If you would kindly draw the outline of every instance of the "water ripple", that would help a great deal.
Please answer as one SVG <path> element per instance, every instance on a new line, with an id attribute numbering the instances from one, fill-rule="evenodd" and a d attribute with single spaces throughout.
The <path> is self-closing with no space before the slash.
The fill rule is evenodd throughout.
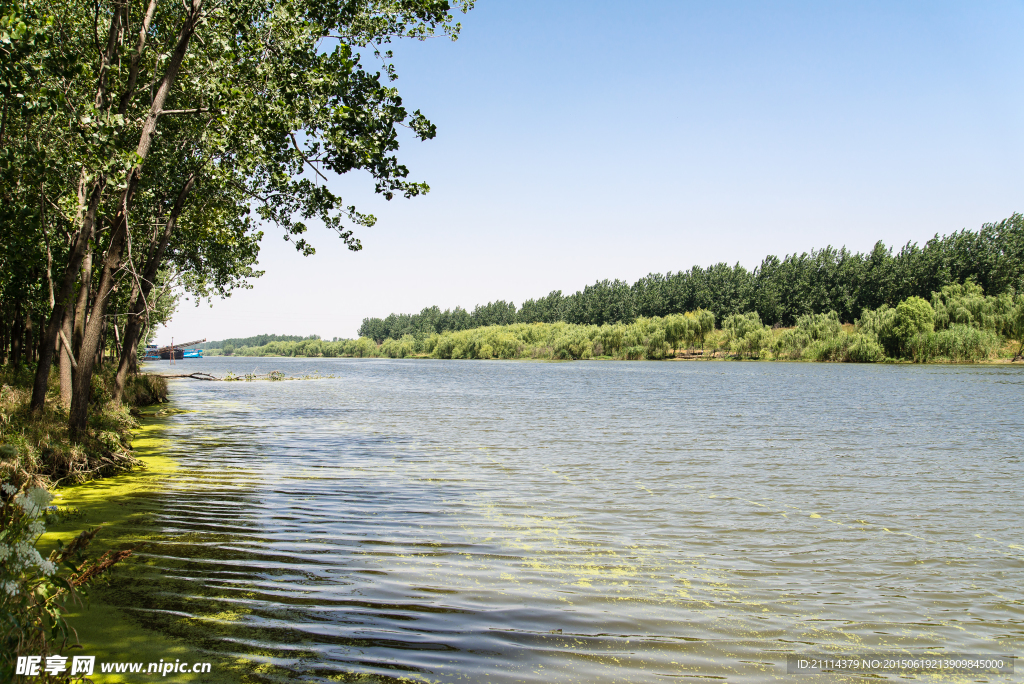
<path id="1" fill-rule="evenodd" d="M 376 681 L 627 682 L 695 678 L 753 682 L 784 678 L 786 652 L 872 652 L 936 648 L 951 652 L 1013 653 L 1024 643 L 1024 548 L 1020 541 L 1023 436 L 1016 409 L 1024 388 L 1024 374 L 1018 368 L 731 363 L 572 363 L 205 359 L 204 372 L 281 370 L 335 376 L 317 381 L 173 384 L 175 405 L 195 411 L 163 418 L 169 454 L 181 464 L 163 491 L 146 499 L 149 535 L 158 534 L 131 572 L 117 580 L 117 600 L 147 625 L 185 637 L 205 649 L 261 661 L 263 681 L 333 681 L 362 675 Z"/>

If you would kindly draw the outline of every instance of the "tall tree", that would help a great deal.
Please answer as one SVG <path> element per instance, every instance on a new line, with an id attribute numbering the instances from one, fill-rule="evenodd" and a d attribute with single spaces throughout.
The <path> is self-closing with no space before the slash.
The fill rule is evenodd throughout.
<path id="1" fill-rule="evenodd" d="M 436 129 L 419 111 L 409 112 L 392 83 L 397 77 L 387 43 L 399 38 L 458 37 L 452 9 L 469 10 L 473 2 L 438 0 L 186 0 L 183 4 L 141 0 L 102 0 L 88 7 L 65 0 L 26 1 L 0 11 L 0 67 L 5 75 L 0 133 L 8 163 L 0 171 L 0 191 L 19 214 L 0 216 L 0 231 L 21 235 L 32 245 L 46 244 L 46 280 L 41 279 L 42 252 L 5 255 L 5 266 L 24 256 L 24 272 L 5 284 L 0 307 L 25 300 L 25 288 L 52 287 L 51 302 L 32 294 L 32 312 L 18 310 L 14 339 L 34 320 L 49 318 L 39 344 L 32 409 L 42 408 L 55 351 L 71 358 L 74 374 L 69 421 L 74 434 L 86 429 L 92 375 L 110 329 L 121 342 L 117 386 L 119 392 L 142 332 L 156 276 L 169 266 L 194 293 L 225 292 L 253 276 L 259 223 L 276 224 L 303 254 L 315 252 L 305 235 L 310 220 L 334 230 L 354 251 L 362 247 L 352 228 L 373 225 L 374 219 L 347 205 L 321 181 L 355 169 L 368 171 L 381 195 L 411 197 L 427 191 L 396 158 L 402 125 L 420 139 L 433 138 Z M 381 62 L 376 70 L 363 66 L 366 58 Z"/>

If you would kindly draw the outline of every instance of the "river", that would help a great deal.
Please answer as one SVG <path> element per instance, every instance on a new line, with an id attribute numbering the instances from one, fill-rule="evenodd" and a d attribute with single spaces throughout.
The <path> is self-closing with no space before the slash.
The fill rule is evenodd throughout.
<path id="1" fill-rule="evenodd" d="M 258 661 L 267 680 L 333 681 L 349 673 L 437 682 L 655 682 L 685 678 L 747 682 L 786 680 L 786 653 L 1018 653 L 1024 643 L 1024 495 L 1023 369 L 1012 367 L 713 362 L 553 362 L 213 358 L 148 365 L 150 371 L 259 372 L 330 376 L 307 380 L 239 382 L 171 381 L 172 405 L 187 411 L 160 419 L 167 452 L 180 466 L 159 492 L 146 494 L 146 533 L 160 535 L 111 598 L 147 626 L 190 639 L 198 648 Z M 972 676 L 971 681 L 1002 681 L 996 676 Z"/>

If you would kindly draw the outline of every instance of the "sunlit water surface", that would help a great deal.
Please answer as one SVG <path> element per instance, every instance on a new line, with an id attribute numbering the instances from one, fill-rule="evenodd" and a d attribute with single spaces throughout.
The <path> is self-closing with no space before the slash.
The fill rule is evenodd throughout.
<path id="1" fill-rule="evenodd" d="M 168 453 L 182 465 L 160 492 L 147 495 L 151 527 L 164 541 L 151 545 L 115 599 L 145 624 L 189 639 L 201 648 L 260 661 L 269 680 L 328 681 L 354 674 L 444 682 L 651 682 L 690 678 L 753 682 L 785 678 L 786 653 L 954 652 L 1019 654 L 1024 643 L 1023 431 L 1020 424 L 1024 371 L 1012 367 L 886 366 L 705 362 L 605 362 L 551 363 L 212 358 L 150 365 L 150 370 L 331 375 L 319 380 L 232 382 L 172 381 L 172 403 L 191 412 L 162 418 Z"/>

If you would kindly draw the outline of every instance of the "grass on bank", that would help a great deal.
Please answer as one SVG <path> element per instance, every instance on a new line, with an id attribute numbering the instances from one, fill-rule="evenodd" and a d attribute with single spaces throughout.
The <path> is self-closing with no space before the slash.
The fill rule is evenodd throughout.
<path id="1" fill-rule="evenodd" d="M 108 549 L 100 555 L 86 551 L 101 528 L 89 527 L 50 549 L 40 545 L 47 525 L 62 515 L 60 509 L 50 506 L 53 496 L 50 490 L 60 485 L 79 483 L 131 470 L 142 463 L 132 452 L 132 430 L 138 427 L 132 406 L 111 400 L 112 367 L 95 375 L 90 398 L 92 405 L 90 423 L 84 437 L 75 443 L 70 439 L 67 408 L 60 403 L 57 377 L 51 377 L 51 388 L 42 412 L 33 416 L 29 407 L 33 374 L 32 368 L 0 367 L 0 681 L 29 681 L 14 671 L 17 656 L 44 656 L 60 653 L 76 643 L 75 628 L 67 621 L 68 613 L 81 603 L 90 585 L 133 552 L 129 549 Z M 130 379 L 126 399 L 139 403 L 166 400 L 166 380 L 142 376 Z M 43 673 L 31 681 L 65 681 L 67 677 Z"/>
<path id="2" fill-rule="evenodd" d="M 0 370 L 0 480 L 16 487 L 24 486 L 49 488 L 107 476 L 130 469 L 139 464 L 131 452 L 132 430 L 139 426 L 132 413 L 135 407 L 166 401 L 167 381 L 159 376 L 141 375 L 130 377 L 126 384 L 123 404 L 111 401 L 112 368 L 94 374 L 91 398 L 93 406 L 87 435 L 78 444 L 71 441 L 68 426 L 68 410 L 59 401 L 59 381 L 55 375 L 51 377 L 50 388 L 42 415 L 32 416 L 29 407 L 33 369 L 2 366 Z"/>

